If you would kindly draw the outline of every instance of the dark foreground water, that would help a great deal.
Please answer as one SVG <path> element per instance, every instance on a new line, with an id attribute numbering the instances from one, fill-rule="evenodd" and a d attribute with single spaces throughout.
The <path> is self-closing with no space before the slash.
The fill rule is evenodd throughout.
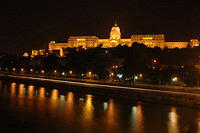
<path id="1" fill-rule="evenodd" d="M 13 82 L 9 83 L 0 81 L 0 133 L 14 132 L 27 133 L 31 132 L 54 133 L 62 132 L 69 133 L 185 133 L 183 132 L 192 133 L 196 133 L 200 132 L 200 109 L 156 104 L 144 103 L 137 101 L 124 100 L 108 97 L 97 96 L 89 94 L 85 94 L 69 91 L 65 88 L 46 88 L 39 86 L 27 85 Z M 67 91 L 61 91 L 65 89 Z"/>

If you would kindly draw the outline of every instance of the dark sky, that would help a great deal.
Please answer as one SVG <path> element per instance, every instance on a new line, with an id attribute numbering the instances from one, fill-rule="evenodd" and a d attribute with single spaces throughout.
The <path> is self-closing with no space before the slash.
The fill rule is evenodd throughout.
<path id="1" fill-rule="evenodd" d="M 157 0 L 132 0 L 128 1 L 124 0 L 119 1 L 89 0 L 91 1 L 77 0 L 56 0 L 55 2 L 42 0 L 38 1 L 36 0 L 32 2 L 29 0 L 22 2 L 15 0 L 3 0 L 0 5 L 0 12 L 1 22 L 0 35 L 1 43 L 0 52 L 13 53 L 20 53 L 27 50 L 42 48 L 47 48 L 49 40 L 54 40 L 58 42 L 66 41 L 70 35 L 94 35 L 100 38 L 108 38 L 110 30 L 116 20 L 121 29 L 122 38 L 129 38 L 133 34 L 140 34 L 165 33 L 167 41 L 189 41 L 189 39 L 194 38 L 200 39 L 200 5 L 191 0 L 175 0 L 171 1 Z"/>

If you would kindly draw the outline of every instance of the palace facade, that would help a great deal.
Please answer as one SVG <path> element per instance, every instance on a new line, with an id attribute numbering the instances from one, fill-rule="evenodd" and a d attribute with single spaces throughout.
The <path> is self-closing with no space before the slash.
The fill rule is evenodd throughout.
<path id="1" fill-rule="evenodd" d="M 50 41 L 49 44 L 49 49 L 50 51 L 59 50 L 60 52 L 60 56 L 64 56 L 63 49 L 68 48 L 82 47 L 83 48 L 93 48 L 102 45 L 101 47 L 106 48 L 110 48 L 115 47 L 120 44 L 123 46 L 124 45 L 128 45 L 126 46 L 131 47 L 134 42 L 140 43 L 152 48 L 157 47 L 161 47 L 159 48 L 163 49 L 166 47 L 170 49 L 177 48 L 182 49 L 180 48 L 185 48 L 188 46 L 192 47 L 197 46 L 199 46 L 199 41 L 196 39 L 192 39 L 188 42 L 167 42 L 166 43 L 164 34 L 157 34 L 137 35 L 132 35 L 130 38 L 124 39 L 121 38 L 121 34 L 119 26 L 116 23 L 112 28 L 110 34 L 110 38 L 108 39 L 99 39 L 98 37 L 94 36 L 72 36 L 68 38 L 68 42 L 66 43 L 57 43 L 54 41 Z"/>

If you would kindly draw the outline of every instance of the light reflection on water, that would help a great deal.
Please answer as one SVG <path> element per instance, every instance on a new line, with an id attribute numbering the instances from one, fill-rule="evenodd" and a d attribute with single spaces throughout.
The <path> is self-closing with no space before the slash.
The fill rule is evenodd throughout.
<path id="1" fill-rule="evenodd" d="M 66 98 L 67 98 L 66 101 L 66 107 L 67 113 L 66 111 L 67 115 L 68 116 L 72 115 L 74 107 L 74 94 L 72 92 L 68 92 Z"/>
<path id="2" fill-rule="evenodd" d="M 43 125 L 45 129 L 45 132 L 50 131 L 51 133 L 51 128 L 59 129 L 60 131 L 79 132 L 87 133 L 91 132 L 120 133 L 128 132 L 133 133 L 147 133 L 163 131 L 167 133 L 180 133 L 185 131 L 190 132 L 190 128 L 184 128 L 183 119 L 186 124 L 190 123 L 188 127 L 193 128 L 196 133 L 200 132 L 200 113 L 199 109 L 193 109 L 193 114 L 191 114 L 191 108 L 189 112 L 187 108 L 182 108 L 174 106 L 160 105 L 148 106 L 145 104 L 141 104 L 136 101 L 126 102 L 112 98 L 103 98 L 103 101 L 101 96 L 97 96 L 89 94 L 80 94 L 69 91 L 64 92 L 60 92 L 59 89 L 52 89 L 31 85 L 19 84 L 14 82 L 9 84 L 10 88 L 0 88 L 0 99 L 1 99 L 0 103 L 5 101 L 1 96 L 8 96 L 10 103 L 9 107 L 16 115 L 21 117 L 16 117 L 17 121 L 28 121 L 32 120 Z M 165 116 L 157 119 L 159 113 Z M 153 115 L 149 114 L 153 109 Z M 148 128 L 156 129 L 154 130 L 148 130 Z M 190 115 L 190 117 L 185 117 L 186 115 Z M 40 131 L 39 127 L 36 131 Z M 19 123 L 15 123 L 16 125 Z M 158 124 L 151 124 L 156 123 Z"/>
<path id="3" fill-rule="evenodd" d="M 168 116 L 169 117 L 168 126 L 168 133 L 179 133 L 178 122 L 178 116 L 176 110 L 176 108 L 175 107 L 171 107 L 171 109 Z"/>
<path id="4" fill-rule="evenodd" d="M 32 100 L 34 97 L 34 86 L 33 85 L 29 85 L 28 88 L 28 98 Z"/>
<path id="5" fill-rule="evenodd" d="M 53 89 L 51 92 L 51 94 L 49 102 L 50 106 L 49 104 L 50 108 L 49 109 L 51 115 L 54 117 L 56 117 L 58 106 L 58 90 L 57 89 Z"/>
<path id="6" fill-rule="evenodd" d="M 106 132 L 116 132 L 118 130 L 119 126 L 119 119 L 118 121 L 119 117 L 118 119 L 119 114 L 118 109 L 116 107 L 115 103 L 113 99 L 109 99 L 108 102 L 108 106 L 106 111 L 105 109 L 105 114 L 104 118 L 105 124 L 105 128 Z"/>
<path id="7" fill-rule="evenodd" d="M 74 94 L 72 92 L 68 92 L 66 96 L 67 100 L 66 98 L 66 112 L 67 124 L 70 125 L 74 122 L 75 113 L 74 109 L 75 111 L 74 106 Z"/>
<path id="8" fill-rule="evenodd" d="M 39 90 L 38 96 L 37 99 L 37 103 L 38 107 L 37 108 L 41 114 L 45 114 L 45 106 L 46 108 L 45 103 L 46 98 L 45 93 L 45 88 L 44 87 L 40 87 Z"/>
<path id="9" fill-rule="evenodd" d="M 94 120 L 93 122 L 94 118 L 94 107 L 92 101 L 92 95 L 87 94 L 86 96 L 86 100 L 83 106 L 81 117 L 81 121 L 82 129 L 84 132 L 91 132 L 91 128 L 89 127 L 92 127 Z"/>
<path id="10" fill-rule="evenodd" d="M 16 83 L 12 82 L 14 83 L 11 83 L 10 91 L 10 95 L 11 103 L 14 104 L 16 95 Z"/>
<path id="11" fill-rule="evenodd" d="M 139 103 L 137 106 L 133 106 L 132 109 L 131 117 L 132 119 L 131 118 L 132 128 L 132 132 L 137 133 L 142 133 L 143 131 L 143 127 L 144 129 L 143 124 L 143 114 L 142 107 Z"/>
<path id="12" fill-rule="evenodd" d="M 19 86 L 18 90 L 19 88 L 18 92 L 19 90 L 18 95 L 18 100 L 17 98 L 18 102 L 18 107 L 23 108 L 24 104 L 25 88 L 25 85 L 23 84 L 19 84 Z"/>

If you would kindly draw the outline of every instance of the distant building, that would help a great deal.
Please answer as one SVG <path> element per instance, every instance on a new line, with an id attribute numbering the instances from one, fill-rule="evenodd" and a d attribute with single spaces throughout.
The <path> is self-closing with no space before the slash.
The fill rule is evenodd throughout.
<path id="1" fill-rule="evenodd" d="M 155 47 L 159 47 L 162 49 L 164 49 L 166 47 L 170 49 L 177 48 L 182 49 L 180 48 L 185 48 L 188 46 L 192 47 L 197 46 L 199 46 L 199 42 L 197 39 L 193 39 L 189 41 L 191 42 L 167 42 L 166 43 L 164 34 L 157 34 L 137 35 L 132 35 L 131 38 L 123 39 L 121 38 L 121 34 L 119 26 L 118 27 L 116 23 L 112 28 L 110 34 L 110 38 L 108 39 L 99 39 L 98 37 L 94 36 L 70 36 L 67 43 L 57 43 L 54 41 L 50 41 L 49 46 L 49 51 L 58 50 L 60 51 L 60 56 L 64 56 L 63 49 L 68 48 L 82 47 L 83 48 L 93 48 L 98 46 L 101 44 L 103 48 L 108 48 L 115 47 L 120 44 L 123 46 L 124 45 L 128 45 L 126 46 L 131 47 L 134 42 L 141 43 L 142 43 L 148 47 L 154 48 Z"/>
<path id="2" fill-rule="evenodd" d="M 29 55 L 26 51 L 23 55 L 23 57 L 29 57 Z"/>
<path id="3" fill-rule="evenodd" d="M 131 39 L 131 43 L 135 42 L 139 43 L 143 43 L 144 44 L 148 47 L 154 48 L 155 47 L 160 47 L 162 49 L 166 46 L 165 41 L 165 39 L 164 34 L 154 34 L 152 35 L 132 35 Z"/>
<path id="4" fill-rule="evenodd" d="M 31 57 L 38 56 L 43 56 L 48 54 L 48 52 L 44 49 L 40 49 L 38 50 L 32 50 L 31 55 Z"/>
<path id="5" fill-rule="evenodd" d="M 165 42 L 165 47 L 166 47 L 170 49 L 179 48 L 180 49 L 185 48 L 190 45 L 190 42 Z"/>

